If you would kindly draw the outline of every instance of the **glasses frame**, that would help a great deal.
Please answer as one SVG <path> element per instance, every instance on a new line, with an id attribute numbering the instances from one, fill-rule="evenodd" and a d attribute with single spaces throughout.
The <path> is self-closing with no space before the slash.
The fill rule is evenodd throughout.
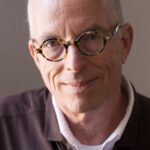
<path id="1" fill-rule="evenodd" d="M 68 47 L 71 45 L 75 45 L 81 53 L 82 54 L 88 56 L 92 56 L 97 55 L 103 51 L 107 43 L 117 34 L 119 30 L 122 26 L 121 23 L 117 23 L 117 25 L 116 25 L 114 30 L 107 35 L 103 35 L 101 31 L 87 31 L 81 34 L 77 39 L 68 41 L 63 40 L 59 38 L 54 38 L 59 41 L 57 42 L 61 44 L 60 45 L 64 46 L 65 50 L 65 54 L 63 58 L 53 60 L 46 57 L 43 53 L 43 52 L 42 48 L 45 43 L 46 42 L 52 39 L 48 39 L 42 42 L 41 46 L 39 48 L 35 48 L 36 52 L 42 55 L 45 59 L 49 61 L 56 62 L 63 60 L 67 55 L 68 51 Z M 97 53 L 89 54 L 85 53 L 81 50 L 80 49 L 77 44 L 79 43 L 81 38 L 85 35 L 92 34 L 90 33 L 98 34 L 100 35 L 100 39 L 101 37 L 103 41 L 103 47 L 100 49 L 95 52 Z M 35 41 L 34 39 L 33 42 Z"/>

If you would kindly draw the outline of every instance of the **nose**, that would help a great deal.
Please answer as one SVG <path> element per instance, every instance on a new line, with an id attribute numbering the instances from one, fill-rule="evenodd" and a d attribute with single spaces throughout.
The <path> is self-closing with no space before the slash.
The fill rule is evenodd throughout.
<path id="1" fill-rule="evenodd" d="M 81 54 L 77 47 L 74 45 L 70 45 L 68 48 L 68 52 L 66 57 L 64 61 L 65 64 L 64 65 L 65 69 L 75 72 L 79 72 L 80 71 L 84 68 L 85 68 L 85 67 L 87 63 L 86 62 L 86 58 L 84 58 L 88 56 L 86 56 Z"/>

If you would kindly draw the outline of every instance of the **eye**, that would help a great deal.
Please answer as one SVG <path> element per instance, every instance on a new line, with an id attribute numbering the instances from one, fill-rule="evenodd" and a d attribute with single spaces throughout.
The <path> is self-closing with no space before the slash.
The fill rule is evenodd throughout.
<path id="1" fill-rule="evenodd" d="M 99 36 L 98 32 L 91 31 L 90 33 L 90 31 L 82 35 L 81 39 L 84 40 L 95 40 L 100 39 L 100 34 Z"/>
<path id="2" fill-rule="evenodd" d="M 55 47 L 61 44 L 59 42 L 57 39 L 50 39 L 46 41 L 45 41 L 43 45 L 43 47 Z"/>

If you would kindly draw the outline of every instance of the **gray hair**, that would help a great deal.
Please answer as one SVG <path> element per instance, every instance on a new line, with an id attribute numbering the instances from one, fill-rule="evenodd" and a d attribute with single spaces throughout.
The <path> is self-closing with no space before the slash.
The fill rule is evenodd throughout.
<path id="1" fill-rule="evenodd" d="M 33 38 L 34 37 L 33 32 L 34 31 L 32 31 L 34 27 L 33 15 L 32 11 L 33 12 L 32 8 L 33 10 L 33 0 L 28 0 L 27 5 L 27 18 L 29 29 L 30 38 Z"/>
<path id="2" fill-rule="evenodd" d="M 121 0 L 113 0 L 114 2 L 115 7 L 117 12 L 118 18 L 121 23 L 125 22 L 124 21 L 122 9 Z"/>

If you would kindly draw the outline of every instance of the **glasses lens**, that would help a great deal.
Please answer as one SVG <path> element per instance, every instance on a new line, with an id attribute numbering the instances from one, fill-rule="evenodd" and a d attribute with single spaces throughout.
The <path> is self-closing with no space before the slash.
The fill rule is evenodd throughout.
<path id="1" fill-rule="evenodd" d="M 89 32 L 84 34 L 80 37 L 79 43 L 78 41 L 77 45 L 78 47 L 82 53 L 89 55 L 93 55 L 99 52 L 103 49 L 104 44 L 103 40 L 100 36 L 98 32 Z"/>
<path id="2" fill-rule="evenodd" d="M 54 61 L 60 60 L 60 59 L 64 58 L 66 51 L 65 53 L 65 49 L 64 46 L 60 44 L 60 42 L 56 39 L 51 39 L 46 41 L 45 41 L 42 47 L 42 51 L 44 56 L 48 59 Z"/>

